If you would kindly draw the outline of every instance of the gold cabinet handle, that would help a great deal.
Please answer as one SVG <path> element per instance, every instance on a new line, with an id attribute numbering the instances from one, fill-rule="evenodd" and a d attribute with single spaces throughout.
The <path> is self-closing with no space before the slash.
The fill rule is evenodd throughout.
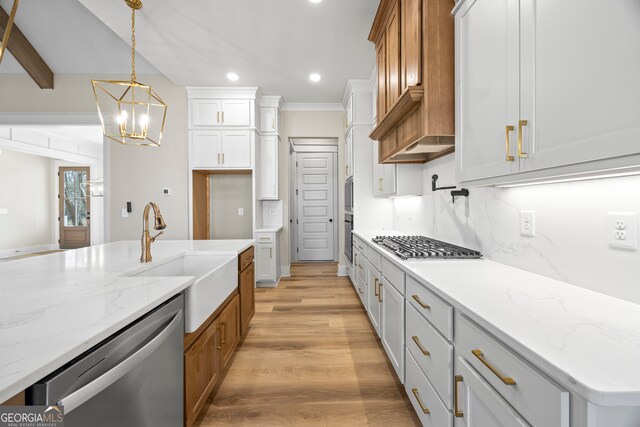
<path id="1" fill-rule="evenodd" d="M 225 154 L 223 153 L 222 153 L 222 164 L 226 163 L 225 162 L 225 157 L 224 159 Z"/>
<path id="2" fill-rule="evenodd" d="M 222 335 L 221 344 L 223 347 L 226 343 L 226 322 L 222 322 L 221 325 L 222 331 Z"/>
<path id="3" fill-rule="evenodd" d="M 506 385 L 516 385 L 516 381 L 512 378 L 504 375 L 500 373 L 500 371 L 493 366 L 486 360 L 482 351 L 478 349 L 472 350 L 472 354 L 479 360 Z"/>
<path id="4" fill-rule="evenodd" d="M 348 165 L 345 165 L 345 176 L 348 176 Z"/>
<path id="5" fill-rule="evenodd" d="M 272 258 L 272 248 L 269 248 L 269 257 Z"/>
<path id="6" fill-rule="evenodd" d="M 275 122 L 275 118 L 273 118 L 272 121 L 272 130 L 275 130 L 276 128 Z"/>
<path id="7" fill-rule="evenodd" d="M 382 192 L 383 190 L 383 178 L 379 178 L 379 191 Z"/>
<path id="8" fill-rule="evenodd" d="M 430 356 L 430 352 L 425 349 L 420 342 L 419 337 L 417 336 L 412 336 L 412 338 L 415 343 L 422 353 L 426 356 Z"/>
<path id="9" fill-rule="evenodd" d="M 377 298 L 379 295 L 379 286 L 378 288 L 379 281 L 376 277 L 374 280 L 374 293 Z"/>
<path id="10" fill-rule="evenodd" d="M 419 395 L 419 390 L 416 388 L 412 388 L 412 392 L 414 395 L 418 403 L 424 414 L 430 414 L 430 410 L 426 407 L 423 404 Z"/>
<path id="11" fill-rule="evenodd" d="M 217 111 L 216 116 L 216 123 L 218 123 L 219 125 L 220 121 L 220 113 L 221 112 Z"/>
<path id="12" fill-rule="evenodd" d="M 224 112 L 223 110 L 221 115 L 222 119 L 222 124 L 224 124 L 224 120 L 225 122 L 224 117 Z"/>
<path id="13" fill-rule="evenodd" d="M 418 295 L 412 295 L 412 297 L 416 302 L 422 306 L 422 308 L 426 309 L 430 309 L 430 305 L 427 304 L 422 301 Z"/>
<path id="14" fill-rule="evenodd" d="M 526 120 L 520 120 L 518 126 L 518 157 L 521 158 L 527 158 L 528 154 L 522 151 L 523 149 L 522 137 L 523 135 L 523 127 L 528 125 L 528 121 Z"/>
<path id="15" fill-rule="evenodd" d="M 381 289 L 383 284 L 381 283 L 383 282 L 378 282 L 378 302 L 381 303 L 382 303 L 382 291 Z"/>
<path id="16" fill-rule="evenodd" d="M 219 152 L 217 156 L 218 162 L 218 164 L 221 164 L 220 158 L 220 154 Z"/>
<path id="17" fill-rule="evenodd" d="M 510 136 L 509 138 L 510 132 L 514 132 L 514 126 L 509 125 L 507 126 L 506 127 L 506 160 L 507 162 L 511 162 L 515 160 L 514 156 L 510 155 Z"/>
<path id="18" fill-rule="evenodd" d="M 458 384 L 462 382 L 463 382 L 463 376 L 461 375 L 455 375 L 454 380 L 454 416 L 460 418 L 460 417 L 464 417 L 464 415 L 463 411 L 459 410 L 459 397 Z"/>

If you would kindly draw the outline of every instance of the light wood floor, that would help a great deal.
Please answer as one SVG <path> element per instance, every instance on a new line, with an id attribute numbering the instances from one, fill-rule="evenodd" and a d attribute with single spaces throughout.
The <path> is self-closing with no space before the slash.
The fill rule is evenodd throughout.
<path id="1" fill-rule="evenodd" d="M 210 398 L 195 425 L 201 427 L 224 425 L 277 426 L 416 426 L 420 424 L 388 362 L 364 311 L 348 279 L 336 276 L 337 264 L 300 264 L 292 266 L 292 278 L 281 280 L 279 287 L 256 289 L 256 312 L 248 336 L 236 352 L 235 358 L 214 399 Z"/>

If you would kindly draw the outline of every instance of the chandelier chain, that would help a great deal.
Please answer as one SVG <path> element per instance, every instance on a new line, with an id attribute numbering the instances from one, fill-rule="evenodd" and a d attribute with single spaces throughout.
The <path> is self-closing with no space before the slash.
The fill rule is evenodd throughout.
<path id="1" fill-rule="evenodd" d="M 132 46 L 131 57 L 132 63 L 131 82 L 134 82 L 136 80 L 135 61 L 136 38 L 135 37 L 135 8 L 132 7 L 131 20 L 132 24 L 131 25 L 131 38 Z"/>

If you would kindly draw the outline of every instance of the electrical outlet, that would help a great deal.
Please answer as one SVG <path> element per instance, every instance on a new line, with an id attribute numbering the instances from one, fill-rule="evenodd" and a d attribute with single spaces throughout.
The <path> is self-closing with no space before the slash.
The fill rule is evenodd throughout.
<path id="1" fill-rule="evenodd" d="M 123 218 L 127 218 L 129 216 L 128 213 L 127 208 L 122 208 L 121 214 Z"/>
<path id="2" fill-rule="evenodd" d="M 630 249 L 637 249 L 637 213 L 633 212 L 609 212 L 608 217 L 606 231 L 608 238 L 608 244 L 612 247 Z"/>
<path id="3" fill-rule="evenodd" d="M 520 231 L 522 236 L 535 237 L 535 211 L 520 211 Z"/>
<path id="4" fill-rule="evenodd" d="M 243 216 L 244 214 L 244 209 L 242 208 L 238 208 L 238 214 L 239 216 Z"/>

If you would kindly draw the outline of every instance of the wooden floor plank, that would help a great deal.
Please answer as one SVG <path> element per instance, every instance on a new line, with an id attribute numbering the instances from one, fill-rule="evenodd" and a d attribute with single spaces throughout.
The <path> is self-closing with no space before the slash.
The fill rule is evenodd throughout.
<path id="1" fill-rule="evenodd" d="M 419 426 L 419 421 L 393 371 L 348 278 L 337 277 L 337 265 L 333 263 L 292 264 L 292 277 L 281 280 L 278 288 L 263 288 L 256 291 L 256 312 L 247 337 L 236 352 L 231 366 L 213 399 L 209 398 L 194 427 L 234 426 Z"/>

